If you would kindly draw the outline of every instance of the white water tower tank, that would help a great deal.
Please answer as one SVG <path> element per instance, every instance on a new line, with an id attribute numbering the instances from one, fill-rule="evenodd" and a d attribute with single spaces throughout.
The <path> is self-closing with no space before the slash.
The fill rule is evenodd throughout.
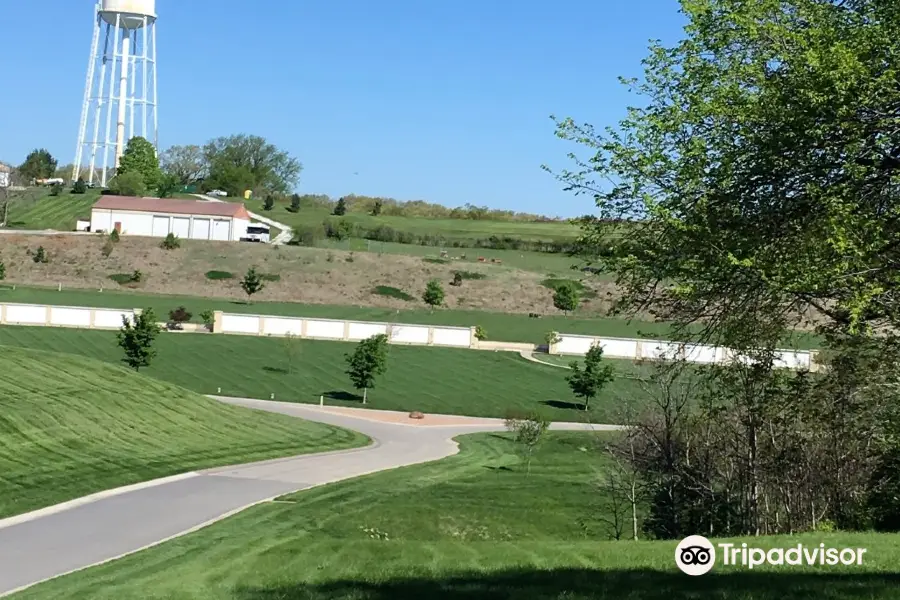
<path id="1" fill-rule="evenodd" d="M 120 17 L 119 26 L 129 29 L 137 29 L 142 27 L 145 22 L 150 23 L 156 20 L 155 0 L 101 0 L 100 15 L 103 20 L 111 25 L 115 26 L 117 15 Z"/>

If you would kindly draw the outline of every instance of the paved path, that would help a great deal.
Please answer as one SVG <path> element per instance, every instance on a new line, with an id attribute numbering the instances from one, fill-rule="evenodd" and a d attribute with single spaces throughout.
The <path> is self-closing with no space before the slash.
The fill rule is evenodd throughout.
<path id="1" fill-rule="evenodd" d="M 203 471 L 172 481 L 105 497 L 54 513 L 6 526 L 0 523 L 0 595 L 5 595 L 44 580 L 114 559 L 194 530 L 255 504 L 283 494 L 382 470 L 440 459 L 458 452 L 453 437 L 465 433 L 502 430 L 503 426 L 500 420 L 435 416 L 413 426 L 403 422 L 404 414 L 358 409 L 343 409 L 258 400 L 218 398 L 231 404 L 285 414 L 356 430 L 371 437 L 374 443 L 366 448 L 303 456 Z M 550 428 L 572 430 L 613 429 L 617 427 L 560 423 Z"/>
<path id="2" fill-rule="evenodd" d="M 523 350 L 519 352 L 520 356 L 526 360 L 548 366 L 566 369 L 570 369 L 570 367 L 563 365 L 556 364 L 548 362 L 541 360 L 535 356 L 533 351 Z"/>
<path id="3" fill-rule="evenodd" d="M 285 224 L 273 220 L 255 213 L 247 211 L 253 219 L 263 222 L 282 231 L 274 239 L 270 240 L 270 244 L 275 245 L 281 245 L 290 241 L 293 236 L 293 232 L 292 228 Z M 195 194 L 195 196 L 203 200 L 213 202 L 227 202 L 217 198 L 201 194 Z"/>

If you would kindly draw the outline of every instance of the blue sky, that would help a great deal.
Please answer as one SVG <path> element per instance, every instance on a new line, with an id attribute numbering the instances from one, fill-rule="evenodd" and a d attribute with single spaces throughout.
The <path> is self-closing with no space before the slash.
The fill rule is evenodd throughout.
<path id="1" fill-rule="evenodd" d="M 305 164 L 298 191 L 338 196 L 352 193 L 427 200 L 453 206 L 472 204 L 564 216 L 589 213 L 591 200 L 569 194 L 539 166 L 565 167 L 570 146 L 556 139 L 549 115 L 570 116 L 599 126 L 616 123 L 635 99 L 617 82 L 617 75 L 638 76 L 649 38 L 672 43 L 681 37 L 683 22 L 676 0 L 558 0 L 554 2 L 531 0 L 271 0 L 267 3 L 231 0 L 157 0 L 161 146 L 204 142 L 212 137 L 234 133 L 260 134 L 299 158 Z M 32 147 L 47 147 L 63 164 L 73 160 L 90 41 L 93 0 L 41 0 L 39 12 L 34 3 L 0 0 L 0 51 L 3 79 L 12 84 L 0 98 L 0 160 L 19 164 Z"/>

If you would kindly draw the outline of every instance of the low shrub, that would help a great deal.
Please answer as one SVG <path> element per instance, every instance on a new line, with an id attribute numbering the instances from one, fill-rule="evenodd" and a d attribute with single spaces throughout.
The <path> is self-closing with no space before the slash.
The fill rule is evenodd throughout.
<path id="1" fill-rule="evenodd" d="M 422 259 L 424 263 L 425 262 L 433 264 L 447 264 L 450 262 L 448 259 L 434 258 L 427 257 Z"/>
<path id="2" fill-rule="evenodd" d="M 297 245 L 302 246 L 315 247 L 322 239 L 326 238 L 326 232 L 322 224 L 295 229 L 290 245 Z"/>
<path id="3" fill-rule="evenodd" d="M 354 262 L 354 253 L 352 252 L 350 252 L 348 256 L 345 258 L 345 262 L 352 263 Z"/>
<path id="4" fill-rule="evenodd" d="M 110 239 L 107 239 L 102 248 L 101 247 L 101 252 L 104 258 L 108 258 L 114 250 L 115 246 L 114 242 Z"/>
<path id="5" fill-rule="evenodd" d="M 132 283 L 132 274 L 119 273 L 107 275 L 109 279 L 121 285 L 126 285 Z"/>
<path id="6" fill-rule="evenodd" d="M 205 273 L 205 277 L 210 280 L 225 280 L 234 278 L 234 274 L 224 271 L 216 270 L 212 270 Z"/>
<path id="7" fill-rule="evenodd" d="M 379 285 L 375 287 L 372 291 L 373 294 L 397 299 L 405 301 L 414 301 L 415 299 L 413 296 L 395 287 Z"/>
<path id="8" fill-rule="evenodd" d="M 483 327 L 478 324 L 475 328 L 474 337 L 479 341 L 483 341 L 487 339 L 487 334 Z"/>
<path id="9" fill-rule="evenodd" d="M 180 242 L 179 238 L 172 233 L 169 233 L 166 237 L 161 244 L 161 248 L 168 250 L 172 250 L 180 248 Z"/>
<path id="10" fill-rule="evenodd" d="M 0 280 L 5 280 L 6 270 L 5 264 L 2 262 L 0 262 Z"/>
<path id="11" fill-rule="evenodd" d="M 454 275 L 453 279 L 450 283 L 450 285 L 455 286 L 461 286 L 462 284 L 463 279 L 459 272 L 455 272 Z"/>
<path id="12" fill-rule="evenodd" d="M 260 274 L 260 279 L 267 282 L 276 282 L 280 281 L 281 277 L 279 274 Z"/>
<path id="13" fill-rule="evenodd" d="M 83 177 L 79 177 L 73 186 L 72 194 L 79 194 L 77 195 L 85 194 L 87 190 L 87 186 L 85 181 Z"/>
<path id="14" fill-rule="evenodd" d="M 210 310 L 205 310 L 200 313 L 200 317 L 205 326 L 211 331 L 213 330 L 215 317 L 214 315 L 214 311 Z"/>
<path id="15" fill-rule="evenodd" d="M 587 287 L 580 281 L 562 278 L 555 278 L 551 277 L 546 279 L 541 282 L 541 285 L 556 292 L 561 285 L 571 285 L 578 293 L 582 300 L 596 298 L 598 295 L 596 291 Z"/>
<path id="16" fill-rule="evenodd" d="M 326 219 L 323 223 L 324 230 L 327 237 L 341 241 L 353 237 L 357 237 L 358 229 L 353 223 L 345 219 Z"/>
<path id="17" fill-rule="evenodd" d="M 49 262 L 49 257 L 46 252 L 43 246 L 39 246 L 32 256 L 34 263 L 44 264 Z"/>
<path id="18" fill-rule="evenodd" d="M 131 281 L 135 283 L 139 283 L 143 281 L 144 277 L 141 271 L 139 270 L 135 270 L 131 275 Z"/>
<path id="19" fill-rule="evenodd" d="M 487 278 L 487 275 L 483 273 L 470 271 L 457 271 L 453 274 L 456 276 L 458 275 L 462 280 L 482 280 Z"/>
<path id="20" fill-rule="evenodd" d="M 120 240 L 120 236 L 119 232 L 115 229 L 114 229 L 109 233 L 108 240 L 113 243 L 118 243 Z"/>
<path id="21" fill-rule="evenodd" d="M 169 312 L 169 320 L 172 322 L 181 324 L 190 321 L 193 315 L 183 306 L 179 306 L 178 308 L 174 309 Z"/>

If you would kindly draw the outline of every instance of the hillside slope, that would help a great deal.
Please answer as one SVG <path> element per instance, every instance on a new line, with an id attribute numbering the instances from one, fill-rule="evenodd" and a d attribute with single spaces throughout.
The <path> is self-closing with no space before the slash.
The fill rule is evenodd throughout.
<path id="1" fill-rule="evenodd" d="M 0 346 L 0 518 L 111 488 L 201 468 L 364 445 L 365 437 L 349 431 L 272 414 L 261 413 L 225 405 L 180 388 L 121 368 L 83 357 Z"/>

